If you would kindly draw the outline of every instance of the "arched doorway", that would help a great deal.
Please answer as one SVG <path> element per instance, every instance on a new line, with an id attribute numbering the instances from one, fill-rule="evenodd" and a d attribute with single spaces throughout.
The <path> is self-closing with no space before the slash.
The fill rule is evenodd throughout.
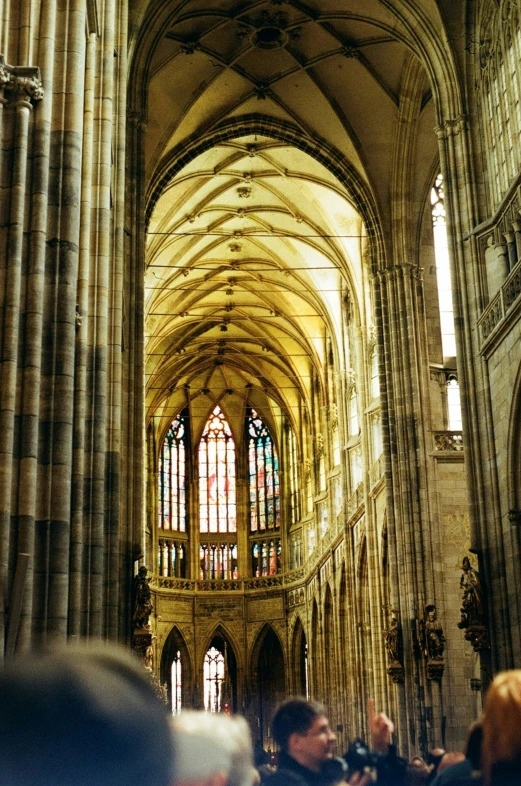
<path id="1" fill-rule="evenodd" d="M 192 706 L 193 683 L 191 661 L 183 635 L 178 628 L 174 627 L 169 634 L 162 651 L 160 669 L 161 686 L 166 684 L 168 699 L 168 705 L 175 715 L 183 709 Z"/>
<path id="2" fill-rule="evenodd" d="M 219 628 L 211 639 L 204 655 L 202 673 L 202 709 L 208 712 L 214 712 L 237 713 L 237 662 L 234 650 L 224 632 Z"/>
<path id="3" fill-rule="evenodd" d="M 309 697 L 308 655 L 308 647 L 305 633 L 300 618 L 297 618 L 294 630 L 293 638 L 292 657 L 293 665 L 294 689 L 296 693 L 307 698 Z"/>
<path id="4" fill-rule="evenodd" d="M 324 648 L 327 653 L 326 660 L 331 657 L 335 658 L 335 639 L 333 609 L 333 601 L 331 589 L 327 584 L 324 606 Z M 334 678 L 334 671 L 326 666 L 325 671 L 325 693 L 324 698 L 331 722 L 333 713 L 336 709 L 336 684 Z"/>
<path id="5" fill-rule="evenodd" d="M 271 626 L 267 625 L 263 630 L 258 648 L 257 665 L 257 680 L 259 719 L 259 739 L 265 749 L 273 749 L 275 744 L 271 734 L 271 722 L 277 706 L 285 697 L 285 670 L 284 657 L 280 640 Z"/>

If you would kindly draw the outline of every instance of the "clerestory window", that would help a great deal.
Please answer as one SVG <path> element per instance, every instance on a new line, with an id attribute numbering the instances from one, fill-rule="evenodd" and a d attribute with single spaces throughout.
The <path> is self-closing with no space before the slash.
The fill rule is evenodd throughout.
<path id="1" fill-rule="evenodd" d="M 201 533 L 236 533 L 236 472 L 235 445 L 230 427 L 220 407 L 216 405 L 206 424 L 200 442 L 198 454 L 199 476 L 199 520 Z"/>

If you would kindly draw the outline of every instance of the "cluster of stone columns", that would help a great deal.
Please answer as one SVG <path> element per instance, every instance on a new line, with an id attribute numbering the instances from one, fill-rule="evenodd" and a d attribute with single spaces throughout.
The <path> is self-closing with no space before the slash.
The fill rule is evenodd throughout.
<path id="1" fill-rule="evenodd" d="M 0 423 L 0 652 L 4 651 L 6 622 L 19 650 L 50 638 L 118 635 L 121 574 L 127 575 L 129 555 L 120 553 L 119 508 L 120 443 L 121 433 L 122 302 L 124 239 L 125 116 L 126 76 L 126 3 L 107 0 L 99 3 L 83 0 L 28 2 L 2 2 L 0 81 L 0 149 L 2 157 L 0 251 L 2 313 Z M 26 571 L 17 573 L 23 596 L 19 620 L 12 616 L 13 581 L 20 554 L 28 554 Z"/>

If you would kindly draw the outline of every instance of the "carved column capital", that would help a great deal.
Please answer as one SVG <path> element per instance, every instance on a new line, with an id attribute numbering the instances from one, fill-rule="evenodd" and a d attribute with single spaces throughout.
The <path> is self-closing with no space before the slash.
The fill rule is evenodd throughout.
<path id="1" fill-rule="evenodd" d="M 41 100 L 44 95 L 44 91 L 39 68 L 31 66 L 12 66 L 6 63 L 4 57 L 0 54 L 0 89 L 4 89 L 6 95 L 9 99 L 11 103 L 28 103 Z"/>
<path id="2" fill-rule="evenodd" d="M 458 135 L 467 128 L 467 119 L 466 115 L 462 114 L 455 118 L 446 120 L 435 129 L 438 139 L 447 139 L 452 136 L 453 137 Z"/>

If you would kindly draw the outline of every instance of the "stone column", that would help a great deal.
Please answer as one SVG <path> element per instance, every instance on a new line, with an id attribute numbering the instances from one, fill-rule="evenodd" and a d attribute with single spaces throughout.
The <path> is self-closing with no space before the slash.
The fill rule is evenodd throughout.
<path id="1" fill-rule="evenodd" d="M 426 703 L 424 677 L 415 653 L 411 646 L 420 597 L 432 599 L 434 594 L 432 562 L 428 557 L 432 550 L 427 500 L 426 454 L 424 440 L 425 405 L 426 399 L 423 375 L 427 364 L 422 364 L 421 315 L 421 291 L 416 266 L 404 263 L 380 272 L 375 283 L 379 327 L 384 343 L 385 388 L 382 392 L 382 418 L 386 426 L 384 432 L 385 460 L 388 500 L 387 504 L 391 607 L 398 610 L 404 645 L 405 684 L 397 686 L 398 698 L 397 732 L 403 746 L 408 745 L 410 751 L 427 748 L 427 739 L 417 737 L 420 729 L 425 729 L 425 709 Z M 405 725 L 406 716 L 415 720 Z"/>
<path id="2" fill-rule="evenodd" d="M 444 122 L 437 129 L 440 150 L 441 168 L 446 184 L 445 196 L 449 245 L 454 298 L 454 309 L 458 355 L 458 368 L 465 439 L 465 463 L 468 484 L 471 533 L 471 550 L 480 555 L 480 569 L 485 578 L 492 621 L 491 637 L 495 644 L 493 651 L 493 669 L 512 667 L 514 663 L 511 636 L 514 618 L 516 627 L 520 629 L 517 611 L 509 608 L 505 555 L 505 545 L 503 541 L 496 458 L 491 434 L 492 414 L 487 364 L 480 356 L 479 334 L 475 327 L 478 318 L 486 303 L 485 289 L 476 238 L 467 234 L 478 224 L 473 166 L 470 157 L 471 146 L 466 118 L 461 116 Z M 484 670 L 483 677 L 485 686 L 488 677 Z M 502 610 L 498 615 L 493 610 Z"/>
<path id="3" fill-rule="evenodd" d="M 85 3 L 80 0 L 73 0 L 64 8 L 58 10 L 55 56 L 53 116 L 51 134 L 51 162 L 60 162 L 59 168 L 51 169 L 49 188 L 48 247 L 45 296 L 43 353 L 41 435 L 45 435 L 41 483 L 42 493 L 42 512 L 40 516 L 40 548 L 43 554 L 40 565 L 43 573 L 40 593 L 48 599 L 42 619 L 46 637 L 64 639 L 67 635 L 69 580 L 69 565 L 73 422 L 74 412 L 74 366 L 76 335 L 76 306 L 79 246 L 83 128 L 83 103 L 86 35 Z"/>
<path id="4" fill-rule="evenodd" d="M 120 564 L 126 565 L 125 556 L 120 554 L 120 530 L 121 460 L 122 376 L 123 284 L 125 260 L 126 137 L 127 119 L 126 115 L 128 66 L 128 5 L 126 0 L 120 0 L 115 7 L 114 15 L 116 39 L 115 43 L 114 106 L 114 168 L 113 251 L 113 260 L 110 282 L 110 298 L 108 306 L 109 327 L 108 340 L 108 408 L 107 459 L 106 518 L 107 572 L 105 596 L 107 605 L 105 634 L 110 638 L 118 637 L 119 616 Z M 123 588 L 128 595 L 131 576 L 127 570 Z M 154 565 L 153 558 L 148 564 Z"/>
<path id="5" fill-rule="evenodd" d="M 24 232 L 26 216 L 26 200 L 30 118 L 33 100 L 41 100 L 43 93 L 39 69 L 26 67 L 12 67 L 0 62 L 0 80 L 3 86 L 1 101 L 3 107 L 6 101 L 11 104 L 13 117 L 11 148 L 12 152 L 9 162 L 10 177 L 7 222 L 7 233 L 5 250 L 1 252 L 4 293 L 2 312 L 3 322 L 0 403 L 0 598 L 7 600 L 9 593 L 9 567 L 10 549 L 15 549 L 16 515 L 16 503 L 18 484 L 18 464 L 15 460 L 15 432 L 18 397 L 18 368 L 21 313 L 23 300 Z M 4 603 L 0 607 L 2 639 L 4 628 Z M 20 542 L 17 549 L 26 545 Z"/>
<path id="6" fill-rule="evenodd" d="M 45 94 L 35 114 L 32 148 L 31 191 L 28 207 L 29 216 L 28 225 L 26 288 L 26 304 L 23 329 L 24 333 L 23 369 L 21 381 L 20 478 L 18 506 L 19 551 L 25 552 L 31 555 L 28 566 L 17 646 L 18 650 L 30 648 L 32 633 L 35 524 L 38 506 L 38 464 L 43 325 L 47 228 L 48 214 L 51 125 L 53 104 L 54 54 L 56 26 L 56 4 L 51 0 L 46 0 L 42 4 L 40 16 L 40 37 L 37 55 L 41 70 Z"/>
<path id="7" fill-rule="evenodd" d="M 142 457 L 144 449 L 144 306 L 145 250 L 144 202 L 145 184 L 144 145 L 145 117 L 138 112 L 130 111 L 127 117 L 127 141 L 126 145 L 127 177 L 126 184 L 125 247 L 124 290 L 127 294 L 122 327 L 123 349 L 122 387 L 125 403 L 121 416 L 121 438 L 126 447 L 121 456 L 121 502 L 120 517 L 121 525 L 120 540 L 128 543 L 128 552 L 121 555 L 120 568 L 120 609 L 130 612 L 126 584 L 135 554 L 139 552 L 144 539 L 144 479 Z M 120 635 L 127 638 L 130 632 L 120 616 Z M 195 546 L 192 539 L 190 545 L 192 553 Z M 197 558 L 192 554 L 192 566 Z"/>
<path id="8" fill-rule="evenodd" d="M 89 324 L 89 281 L 91 273 L 91 225 L 93 182 L 93 165 L 95 82 L 97 46 L 97 34 L 90 31 L 87 43 L 85 77 L 83 143 L 81 208 L 78 281 L 76 311 L 75 403 L 74 408 L 74 423 L 71 507 L 70 582 L 69 601 L 69 636 L 75 638 L 85 632 L 87 604 L 84 589 L 83 562 L 87 537 L 84 528 L 86 424 L 87 410 L 87 347 Z"/>

